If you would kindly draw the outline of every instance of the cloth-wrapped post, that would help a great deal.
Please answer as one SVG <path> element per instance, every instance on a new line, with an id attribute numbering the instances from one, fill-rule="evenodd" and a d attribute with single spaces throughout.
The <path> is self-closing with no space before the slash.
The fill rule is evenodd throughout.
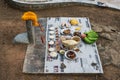
<path id="1" fill-rule="evenodd" d="M 28 37 L 29 43 L 34 43 L 34 41 L 33 37 L 34 35 L 33 36 L 32 25 L 32 20 L 26 20 L 26 26 Z"/>
<path id="2" fill-rule="evenodd" d="M 26 29 L 27 29 L 28 39 L 29 40 L 29 43 L 34 43 L 35 44 L 35 32 L 34 32 L 34 27 L 38 27 L 39 26 L 38 19 L 37 19 L 37 15 L 34 12 L 31 12 L 31 11 L 26 12 L 23 14 L 23 16 L 22 16 L 22 20 L 26 21 Z M 35 26 L 33 27 L 33 26 Z"/>

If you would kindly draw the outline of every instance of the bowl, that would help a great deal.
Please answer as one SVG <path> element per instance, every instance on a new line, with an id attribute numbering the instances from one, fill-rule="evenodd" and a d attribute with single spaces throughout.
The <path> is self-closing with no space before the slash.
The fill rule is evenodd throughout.
<path id="1" fill-rule="evenodd" d="M 76 52 L 72 50 L 69 50 L 65 52 L 65 57 L 70 60 L 73 60 L 77 58 L 77 56 Z"/>
<path id="2" fill-rule="evenodd" d="M 56 52 L 51 52 L 50 55 L 53 59 L 57 59 L 58 55 Z"/>
<path id="3" fill-rule="evenodd" d="M 67 29 L 62 29 L 61 32 L 61 34 L 67 35 L 71 34 L 71 30 L 66 28 Z"/>
<path id="4" fill-rule="evenodd" d="M 79 43 L 74 40 L 64 40 L 66 41 L 62 41 L 62 45 L 66 46 L 64 47 L 70 50 L 77 46 Z"/>
<path id="5" fill-rule="evenodd" d="M 54 34 L 56 32 L 52 31 L 49 31 L 49 34 Z"/>
<path id="6" fill-rule="evenodd" d="M 73 35 L 72 40 L 74 40 L 79 43 L 81 39 L 80 38 L 79 36 L 74 36 Z"/>

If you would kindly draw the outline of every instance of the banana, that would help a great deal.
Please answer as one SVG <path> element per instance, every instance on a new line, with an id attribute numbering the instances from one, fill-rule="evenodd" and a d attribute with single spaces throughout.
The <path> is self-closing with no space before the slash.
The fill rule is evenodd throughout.
<path id="1" fill-rule="evenodd" d="M 98 34 L 92 30 L 91 30 L 88 32 L 83 33 L 86 34 L 86 37 L 83 39 L 86 43 L 91 44 L 95 42 L 98 38 Z"/>
<path id="2" fill-rule="evenodd" d="M 88 37 L 87 38 L 92 41 L 95 41 L 99 38 Z"/>
<path id="3" fill-rule="evenodd" d="M 89 40 L 86 36 L 83 40 L 87 43 L 90 44 L 94 43 L 96 41 L 93 41 Z"/>
<path id="4" fill-rule="evenodd" d="M 96 32 L 90 32 L 86 35 L 89 37 L 98 38 L 98 36 Z"/>
<path id="5" fill-rule="evenodd" d="M 92 30 L 91 30 L 88 32 L 83 33 L 85 34 L 89 37 L 98 38 L 98 34 Z"/>

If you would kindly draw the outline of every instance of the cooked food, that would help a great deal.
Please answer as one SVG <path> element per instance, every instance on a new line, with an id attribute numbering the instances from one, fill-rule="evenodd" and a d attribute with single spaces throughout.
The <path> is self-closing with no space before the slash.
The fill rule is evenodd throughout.
<path id="1" fill-rule="evenodd" d="M 78 42 L 77 42 L 74 40 L 64 40 L 66 41 L 62 41 L 62 44 L 66 47 L 64 48 L 73 49 L 76 45 L 77 47 Z"/>
<path id="2" fill-rule="evenodd" d="M 73 35 L 76 36 L 81 36 L 81 33 L 79 32 L 74 32 Z"/>
<path id="3" fill-rule="evenodd" d="M 50 39 L 54 39 L 54 35 L 50 35 L 49 37 Z"/>
<path id="4" fill-rule="evenodd" d="M 58 30 L 58 27 L 56 27 L 55 30 Z"/>
<path id="5" fill-rule="evenodd" d="M 60 50 L 60 54 L 64 54 L 65 52 L 65 50 Z"/>
<path id="6" fill-rule="evenodd" d="M 74 51 L 71 50 L 67 52 L 66 55 L 68 58 L 73 59 L 77 56 L 76 55 Z"/>
<path id="7" fill-rule="evenodd" d="M 50 53 L 51 52 L 55 51 L 55 48 L 49 48 Z"/>
<path id="8" fill-rule="evenodd" d="M 59 35 L 56 35 L 57 40 L 59 37 Z"/>
<path id="9" fill-rule="evenodd" d="M 66 37 L 65 36 L 61 36 L 60 39 L 61 41 L 65 41 L 66 39 Z"/>
<path id="10" fill-rule="evenodd" d="M 54 42 L 57 44 L 55 45 L 59 45 L 59 41 Z"/>
<path id="11" fill-rule="evenodd" d="M 57 53 L 55 52 L 51 52 L 50 55 L 52 58 L 56 58 L 57 57 Z"/>
<path id="12" fill-rule="evenodd" d="M 67 28 L 71 27 L 70 26 L 68 23 L 63 23 L 61 24 L 62 28 L 66 27 Z"/>
<path id="13" fill-rule="evenodd" d="M 58 30 L 56 30 L 55 34 L 58 35 Z"/>
<path id="14" fill-rule="evenodd" d="M 78 52 L 81 50 L 78 48 L 74 48 L 75 51 Z"/>
<path id="15" fill-rule="evenodd" d="M 80 23 L 77 25 L 80 27 L 82 27 L 82 24 Z"/>
<path id="16" fill-rule="evenodd" d="M 54 30 L 55 28 L 54 27 L 50 27 L 49 30 Z"/>
<path id="17" fill-rule="evenodd" d="M 56 32 L 53 31 L 49 31 L 50 34 L 54 34 Z"/>
<path id="18" fill-rule="evenodd" d="M 59 40 L 59 38 L 56 38 L 56 40 Z"/>
<path id="19" fill-rule="evenodd" d="M 70 24 L 67 24 L 65 25 L 67 29 L 68 28 L 70 27 Z"/>
<path id="20" fill-rule="evenodd" d="M 77 42 L 80 42 L 80 37 L 76 36 L 74 36 L 71 38 Z"/>
<path id="21" fill-rule="evenodd" d="M 71 30 L 70 32 L 70 29 L 67 29 L 62 32 L 65 34 L 70 34 Z"/>
<path id="22" fill-rule="evenodd" d="M 83 40 L 86 36 L 86 34 L 81 34 L 80 38 L 81 37 Z"/>
<path id="23" fill-rule="evenodd" d="M 66 38 L 66 40 L 70 40 L 71 38 L 71 36 L 65 36 Z"/>
<path id="24" fill-rule="evenodd" d="M 76 31 L 80 31 L 82 29 L 80 27 L 76 27 L 75 29 Z"/>
<path id="25" fill-rule="evenodd" d="M 77 41 L 73 40 L 66 40 L 61 42 L 63 43 L 63 44 L 68 46 L 77 45 L 78 44 Z"/>
<path id="26" fill-rule="evenodd" d="M 78 25 L 78 23 L 79 23 L 77 19 L 71 19 L 70 21 L 71 25 Z"/>
<path id="27" fill-rule="evenodd" d="M 50 41 L 49 44 L 52 45 L 54 44 L 54 41 Z"/>
<path id="28" fill-rule="evenodd" d="M 62 28 L 64 27 L 66 23 L 64 22 L 61 24 Z"/>
<path id="29" fill-rule="evenodd" d="M 60 45 L 56 45 L 56 51 L 60 51 Z"/>

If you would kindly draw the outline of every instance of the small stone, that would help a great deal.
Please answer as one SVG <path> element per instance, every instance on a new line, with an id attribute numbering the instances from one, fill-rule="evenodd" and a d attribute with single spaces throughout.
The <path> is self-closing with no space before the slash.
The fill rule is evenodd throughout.
<path id="1" fill-rule="evenodd" d="M 112 62 L 112 60 L 110 56 L 103 56 L 102 59 L 102 64 L 105 66 L 110 65 Z"/>
<path id="2" fill-rule="evenodd" d="M 117 33 L 113 32 L 114 33 L 110 33 L 110 34 L 112 38 L 112 40 L 118 40 L 116 39 L 120 37 Z"/>
<path id="3" fill-rule="evenodd" d="M 28 44 L 29 42 L 28 38 L 27 33 L 20 33 L 22 34 L 18 34 L 14 39 L 13 42 L 16 43 L 23 43 Z"/>
<path id="4" fill-rule="evenodd" d="M 117 41 L 120 41 L 120 33 L 116 35 L 117 39 Z"/>
<path id="5" fill-rule="evenodd" d="M 103 30 L 106 32 L 116 32 L 116 30 L 117 30 L 115 26 L 114 27 L 112 26 L 102 26 Z"/>
<path id="6" fill-rule="evenodd" d="M 105 50 L 105 48 L 104 47 L 100 47 L 98 48 L 100 52 L 106 51 Z"/>
<path id="7" fill-rule="evenodd" d="M 118 32 L 118 35 L 120 35 L 120 32 Z"/>
<path id="8" fill-rule="evenodd" d="M 96 31 L 97 32 L 102 32 L 103 30 L 101 26 L 102 25 L 100 25 L 93 23 L 92 24 L 92 29 Z"/>
<path id="9" fill-rule="evenodd" d="M 111 45 L 112 45 L 111 48 L 114 49 L 120 53 L 120 42 L 118 41 L 113 41 Z"/>
<path id="10" fill-rule="evenodd" d="M 102 32 L 104 30 L 102 28 L 98 27 L 94 27 L 93 29 L 97 32 Z"/>
<path id="11" fill-rule="evenodd" d="M 100 44 L 98 44 L 98 48 L 100 52 L 101 52 L 105 51 L 105 47 L 104 47 Z"/>
<path id="12" fill-rule="evenodd" d="M 117 31 L 117 27 L 115 26 L 107 26 L 99 24 L 93 23 L 92 24 L 92 29 L 93 29 L 97 32 L 103 32 L 101 31 L 110 32 L 116 32 Z"/>
<path id="13" fill-rule="evenodd" d="M 114 49 L 110 49 L 112 61 L 112 64 L 120 68 L 120 56 L 119 52 L 118 52 Z"/>
<path id="14" fill-rule="evenodd" d="M 106 33 L 102 33 L 99 35 L 105 39 L 109 40 L 113 40 L 112 36 L 110 34 Z"/>

